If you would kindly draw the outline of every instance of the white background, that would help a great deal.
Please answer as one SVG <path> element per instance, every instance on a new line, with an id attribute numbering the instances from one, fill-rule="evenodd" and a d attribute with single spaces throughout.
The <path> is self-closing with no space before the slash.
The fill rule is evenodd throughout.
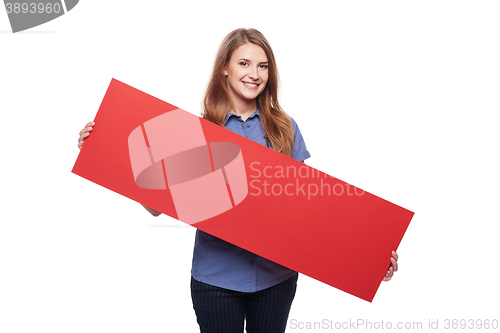
<path id="1" fill-rule="evenodd" d="M 307 322 L 368 320 L 373 323 L 422 322 L 425 332 L 430 319 L 444 329 L 445 319 L 499 319 L 498 229 L 500 70 L 500 4 L 496 1 L 128 1 L 81 1 L 71 12 L 53 21 L 21 33 L 12 34 L 6 12 L 0 8 L 0 130 L 2 203 L 0 229 L 0 332 L 196 332 L 198 328 L 190 300 L 189 285 L 194 229 L 165 216 L 152 218 L 139 204 L 70 173 L 78 154 L 77 137 L 86 122 L 93 119 L 112 77 L 197 115 L 217 48 L 225 35 L 238 27 L 255 27 L 265 34 L 275 51 L 282 82 L 281 101 L 286 111 L 298 122 L 312 156 L 307 164 L 417 213 L 399 247 L 400 269 L 390 283 L 383 283 L 371 304 L 302 275 L 291 312 L 288 332 L 334 331 L 330 329 L 298 329 Z"/>

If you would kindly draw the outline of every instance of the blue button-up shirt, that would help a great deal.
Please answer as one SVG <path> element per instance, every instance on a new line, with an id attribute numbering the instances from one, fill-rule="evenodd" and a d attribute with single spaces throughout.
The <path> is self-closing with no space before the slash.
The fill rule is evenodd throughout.
<path id="1" fill-rule="evenodd" d="M 191 275 L 198 281 L 223 288 L 244 292 L 253 292 L 265 289 L 277 284 L 293 276 L 296 272 L 211 235 L 200 230 L 196 230 L 196 235 Z M 240 116 L 228 112 L 225 119 L 225 127 L 230 130 L 256 142 L 266 146 L 265 134 L 261 126 L 259 109 L 244 121 Z M 302 161 L 310 157 L 304 141 L 297 124 L 292 118 L 294 133 L 294 146 L 292 152 L 292 158 Z"/>

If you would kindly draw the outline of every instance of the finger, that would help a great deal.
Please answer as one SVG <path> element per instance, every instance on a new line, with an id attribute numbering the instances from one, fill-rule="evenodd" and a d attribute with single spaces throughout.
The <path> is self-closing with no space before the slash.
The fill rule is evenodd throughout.
<path id="1" fill-rule="evenodd" d="M 91 131 L 92 131 L 93 128 L 91 127 L 86 127 L 82 129 L 79 133 L 80 136 Z"/>
<path id="2" fill-rule="evenodd" d="M 86 124 L 84 128 L 80 131 L 80 135 L 86 132 L 87 132 L 91 131 L 93 127 L 95 124 L 94 122 L 90 122 Z"/>
<path id="3" fill-rule="evenodd" d="M 84 140 L 89 136 L 89 132 L 92 131 L 93 127 L 95 124 L 94 122 L 90 122 L 85 125 L 87 126 L 83 128 L 79 133 L 78 146 L 80 150 L 81 148 Z"/>
<path id="4" fill-rule="evenodd" d="M 78 140 L 78 145 L 81 150 L 81 148 L 82 146 L 84 141 L 88 136 L 89 134 L 87 133 L 85 133 L 79 137 Z"/>
<path id="5" fill-rule="evenodd" d="M 392 277 L 394 274 L 393 266 L 392 268 L 391 266 L 387 272 L 386 272 L 385 276 L 388 277 Z"/>
<path id="6" fill-rule="evenodd" d="M 386 272 L 386 273 L 383 279 L 383 281 L 388 281 L 392 279 L 393 274 L 392 267 Z"/>
<path id="7" fill-rule="evenodd" d="M 398 270 L 398 264 L 396 260 L 397 259 L 391 258 L 391 262 L 393 270 L 396 271 Z"/>
<path id="8" fill-rule="evenodd" d="M 79 141 L 83 141 L 86 137 L 88 137 L 90 133 L 89 132 L 88 130 L 87 132 L 85 132 L 81 133 L 79 137 Z"/>
<path id="9" fill-rule="evenodd" d="M 399 256 L 398 255 L 396 251 L 392 251 L 392 255 L 395 260 L 397 261 Z"/>

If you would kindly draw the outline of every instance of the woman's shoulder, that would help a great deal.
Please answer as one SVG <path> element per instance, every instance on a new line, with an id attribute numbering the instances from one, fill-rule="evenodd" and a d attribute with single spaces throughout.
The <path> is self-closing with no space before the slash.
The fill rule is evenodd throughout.
<path id="1" fill-rule="evenodd" d="M 292 158 L 293 158 L 299 161 L 303 161 L 311 156 L 306 146 L 304 139 L 297 123 L 293 118 L 294 117 L 289 116 L 290 119 L 292 123 L 294 134 L 294 142 L 292 152 Z"/>
<path id="2" fill-rule="evenodd" d="M 297 123 L 293 118 L 294 117 L 289 116 L 290 119 L 292 123 L 293 131 L 294 129 L 294 134 L 297 135 L 297 133 L 300 133 L 300 131 L 299 127 Z"/>

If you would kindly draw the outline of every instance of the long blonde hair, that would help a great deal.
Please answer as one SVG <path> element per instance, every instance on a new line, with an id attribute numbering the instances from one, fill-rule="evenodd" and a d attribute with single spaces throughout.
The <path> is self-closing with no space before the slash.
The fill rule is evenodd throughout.
<path id="1" fill-rule="evenodd" d="M 232 107 L 230 98 L 226 83 L 226 76 L 223 74 L 223 70 L 229 61 L 234 51 L 240 46 L 246 43 L 251 43 L 260 46 L 264 51 L 268 60 L 268 69 L 269 77 L 265 88 L 259 95 L 256 100 L 262 127 L 266 135 L 266 141 L 273 149 L 286 155 L 291 156 L 293 145 L 294 132 L 290 117 L 284 112 L 278 102 L 278 83 L 279 79 L 278 72 L 274 55 L 270 45 L 262 33 L 255 29 L 245 29 L 241 28 L 233 31 L 227 35 L 221 44 L 217 53 L 213 70 L 205 95 L 203 103 L 203 110 L 202 117 L 218 125 L 224 126 L 224 120 L 227 113 Z"/>

